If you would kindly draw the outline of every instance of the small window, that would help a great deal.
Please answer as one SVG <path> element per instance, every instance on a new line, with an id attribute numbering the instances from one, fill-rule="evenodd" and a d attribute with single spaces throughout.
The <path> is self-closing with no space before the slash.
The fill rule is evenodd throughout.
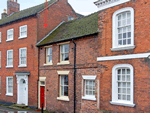
<path id="1" fill-rule="evenodd" d="M 60 54 L 61 52 L 60 59 L 62 61 L 69 61 L 69 44 L 64 44 L 66 45 L 61 45 L 60 47 L 61 51 Z"/>
<path id="2" fill-rule="evenodd" d="M 26 38 L 27 36 L 27 25 L 23 25 L 25 26 L 20 26 L 20 37 L 18 38 Z"/>
<path id="3" fill-rule="evenodd" d="M 133 49 L 135 47 L 134 44 L 134 12 L 133 8 L 131 8 L 127 7 L 129 8 L 124 8 L 117 11 L 113 14 L 113 46 L 112 50 L 120 50 Z"/>
<path id="4" fill-rule="evenodd" d="M 60 75 L 60 96 L 68 96 L 68 75 Z"/>
<path id="5" fill-rule="evenodd" d="M 133 107 L 136 105 L 134 104 L 133 103 L 133 90 L 134 92 L 133 87 L 133 81 L 134 83 L 133 76 L 133 67 L 131 65 L 127 64 L 118 64 L 120 65 L 115 65 L 112 70 L 112 100 L 111 104 L 117 104 L 127 106 Z"/>
<path id="6" fill-rule="evenodd" d="M 7 29 L 7 40 L 5 41 L 9 41 L 13 40 L 13 29 L 9 29 L 8 31 Z"/>
<path id="7" fill-rule="evenodd" d="M 7 82 L 6 87 L 6 95 L 13 96 L 13 77 L 7 77 L 6 80 L 6 84 Z"/>
<path id="8" fill-rule="evenodd" d="M 46 48 L 46 62 L 47 64 L 52 63 L 52 48 L 50 47 L 51 48 Z"/>
<path id="9" fill-rule="evenodd" d="M 19 51 L 19 67 L 26 67 L 27 65 L 27 48 L 20 48 Z"/>
<path id="10" fill-rule="evenodd" d="M 1 50 L 0 52 L 0 69 L 1 67 Z"/>
<path id="11" fill-rule="evenodd" d="M 13 50 L 7 50 L 7 66 L 5 67 L 13 67 Z"/>
<path id="12" fill-rule="evenodd" d="M 0 43 L 1 41 L 1 31 L 0 33 Z"/>
<path id="13" fill-rule="evenodd" d="M 95 93 L 95 86 L 96 88 L 95 83 L 96 75 L 85 75 L 81 76 L 83 77 L 83 84 L 82 82 L 83 86 L 82 86 L 84 93 L 83 91 L 82 99 L 91 100 L 96 100 Z"/>
<path id="14" fill-rule="evenodd" d="M 68 16 L 68 21 L 73 20 L 74 20 L 74 17 L 70 16 Z"/>

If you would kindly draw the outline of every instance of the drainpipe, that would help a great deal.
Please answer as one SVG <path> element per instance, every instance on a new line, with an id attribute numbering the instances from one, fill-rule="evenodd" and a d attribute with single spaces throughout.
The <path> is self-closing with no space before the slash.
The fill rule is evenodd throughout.
<path id="1" fill-rule="evenodd" d="M 73 39 L 72 40 L 74 44 L 74 113 L 76 113 L 76 110 L 75 112 L 76 108 L 76 44 Z"/>

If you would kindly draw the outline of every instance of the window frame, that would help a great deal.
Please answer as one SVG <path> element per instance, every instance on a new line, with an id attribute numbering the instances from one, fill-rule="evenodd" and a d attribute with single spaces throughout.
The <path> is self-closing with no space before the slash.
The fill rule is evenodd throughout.
<path id="1" fill-rule="evenodd" d="M 112 101 L 110 101 L 111 104 L 118 105 L 126 106 L 130 107 L 134 107 L 135 105 L 133 101 L 134 101 L 134 70 L 132 65 L 128 64 L 119 64 L 115 65 L 112 69 Z M 130 86 L 131 90 L 130 88 L 131 92 L 130 96 L 131 95 L 130 99 L 132 100 L 128 101 L 118 100 L 117 96 L 118 94 L 118 88 L 117 90 L 118 86 L 117 73 L 118 68 L 119 70 L 121 68 L 126 68 L 130 69 L 130 79 L 131 83 L 130 81 L 131 88 Z"/>
<path id="2" fill-rule="evenodd" d="M 22 25 L 24 26 L 20 26 L 19 29 L 19 38 L 17 39 L 27 38 L 27 25 Z M 22 31 L 21 33 L 21 29 L 24 27 L 26 27 L 26 35 L 22 36 L 21 35 Z"/>
<path id="3" fill-rule="evenodd" d="M 52 64 L 53 59 L 52 61 L 53 57 L 52 57 L 51 62 L 48 62 L 48 54 L 48 49 L 51 49 L 52 50 L 52 54 L 49 55 L 49 56 L 53 56 L 53 52 L 52 47 L 46 47 L 46 64 L 44 65 L 48 64 L 46 65 L 52 65 L 53 63 Z"/>
<path id="4" fill-rule="evenodd" d="M 23 47 L 25 48 L 19 48 L 19 66 L 17 67 L 27 67 L 27 47 Z M 24 49 L 26 50 L 26 64 L 21 64 L 21 50 Z"/>
<path id="5" fill-rule="evenodd" d="M 98 76 L 94 75 L 82 75 L 83 81 L 81 81 L 85 84 L 82 86 L 82 91 L 83 89 L 84 88 L 84 96 L 82 93 L 82 99 L 91 100 L 97 101 L 96 100 L 96 77 Z M 85 82 L 86 80 L 93 81 L 95 81 L 95 95 L 86 95 L 86 83 Z M 83 87 L 83 86 L 84 86 L 84 87 Z"/>
<path id="6" fill-rule="evenodd" d="M 7 40 L 5 41 L 12 41 L 14 37 L 14 29 L 9 29 L 7 31 Z M 8 39 L 8 37 L 10 34 L 8 33 L 12 30 L 12 38 L 10 39 Z"/>
<path id="7" fill-rule="evenodd" d="M 8 90 L 8 79 L 11 78 L 12 78 L 12 84 L 13 82 L 13 76 L 8 76 L 10 77 L 6 77 L 6 95 L 9 96 L 13 96 L 13 83 L 12 86 L 12 93 L 9 93 Z"/>
<path id="8" fill-rule="evenodd" d="M 11 49 L 9 50 L 7 50 L 7 64 L 6 68 L 12 68 L 13 66 L 13 49 Z M 9 64 L 8 61 L 8 55 L 9 57 L 8 53 L 11 51 L 12 51 L 12 65 L 7 65 Z"/>
<path id="9" fill-rule="evenodd" d="M 134 49 L 135 48 L 134 41 L 134 9 L 131 7 L 128 7 L 120 9 L 115 12 L 114 13 L 112 19 L 112 46 L 111 51 L 116 51 L 125 50 Z M 129 45 L 123 45 L 119 46 L 118 43 L 118 38 L 117 25 L 118 21 L 117 17 L 119 16 L 116 16 L 120 14 L 124 12 L 130 12 L 131 14 L 131 44 Z"/>

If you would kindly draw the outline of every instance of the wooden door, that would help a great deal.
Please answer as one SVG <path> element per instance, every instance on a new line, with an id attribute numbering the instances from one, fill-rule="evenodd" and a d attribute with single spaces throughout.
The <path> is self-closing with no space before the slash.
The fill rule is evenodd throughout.
<path id="1" fill-rule="evenodd" d="M 42 102 L 43 104 L 43 108 L 45 108 L 45 86 L 40 86 L 40 106 L 42 109 Z"/>

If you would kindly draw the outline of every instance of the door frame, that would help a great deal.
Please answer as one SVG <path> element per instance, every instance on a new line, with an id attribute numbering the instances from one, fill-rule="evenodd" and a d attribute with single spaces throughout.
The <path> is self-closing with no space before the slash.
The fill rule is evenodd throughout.
<path id="1" fill-rule="evenodd" d="M 20 97 L 19 99 L 20 95 L 20 92 L 19 94 L 20 90 L 20 82 L 22 79 L 25 80 L 26 84 L 25 82 L 26 88 L 26 92 L 25 93 L 26 97 L 25 101 L 25 105 L 28 106 L 28 76 L 26 75 L 16 75 L 17 79 L 17 104 L 20 104 Z"/>
<path id="2" fill-rule="evenodd" d="M 45 104 L 44 102 L 45 105 L 44 110 L 46 110 L 46 77 L 39 77 L 38 88 L 38 108 L 41 109 L 40 104 L 40 100 L 41 96 L 40 98 L 41 94 L 40 96 L 41 89 L 41 86 L 44 86 L 45 88 Z M 41 82 L 45 82 L 45 84 L 41 84 Z"/>

